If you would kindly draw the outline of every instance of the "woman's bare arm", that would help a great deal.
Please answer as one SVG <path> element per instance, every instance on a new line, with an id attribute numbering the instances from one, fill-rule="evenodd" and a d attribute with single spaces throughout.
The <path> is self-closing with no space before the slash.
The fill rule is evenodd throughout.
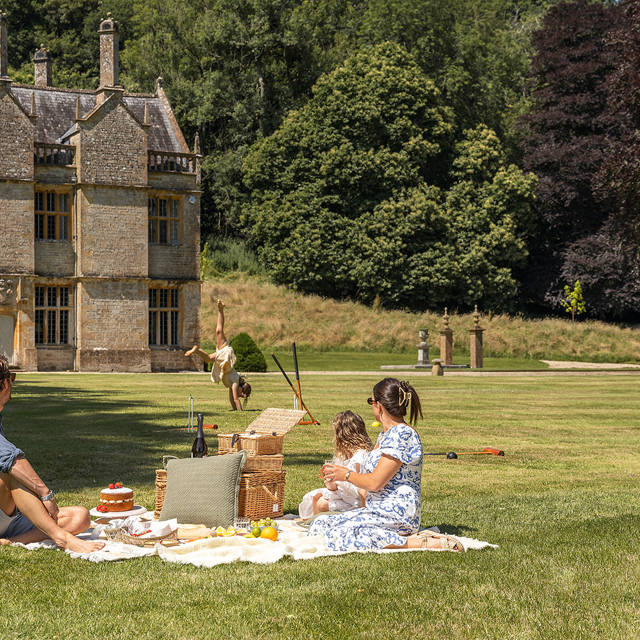
<path id="1" fill-rule="evenodd" d="M 377 466 L 372 473 L 359 473 L 351 471 L 349 481 L 357 487 L 369 491 L 379 491 L 389 482 L 398 471 L 402 465 L 401 461 L 385 454 L 382 454 Z M 326 464 L 323 469 L 324 473 L 324 477 L 328 477 L 329 481 L 345 481 L 346 474 L 349 470 L 344 466 Z"/>

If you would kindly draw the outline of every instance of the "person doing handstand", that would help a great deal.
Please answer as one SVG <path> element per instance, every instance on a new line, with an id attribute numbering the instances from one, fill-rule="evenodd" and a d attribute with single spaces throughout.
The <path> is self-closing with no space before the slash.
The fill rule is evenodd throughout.
<path id="1" fill-rule="evenodd" d="M 197 345 L 195 345 L 185 353 L 185 356 L 198 355 L 203 361 L 212 363 L 211 378 L 214 383 L 222 382 L 229 391 L 229 399 L 232 409 L 242 411 L 243 407 L 242 399 L 247 400 L 251 393 L 251 386 L 235 371 L 236 354 L 228 342 L 224 333 L 224 304 L 219 298 L 217 302 L 218 314 L 216 332 L 217 349 L 214 353 L 208 354 Z"/>
<path id="2" fill-rule="evenodd" d="M 10 399 L 16 374 L 10 371 L 7 358 L 0 353 L 0 545 L 37 542 L 51 538 L 59 547 L 79 553 L 87 554 L 102 548 L 105 543 L 81 540 L 74 535 L 86 530 L 90 524 L 90 517 L 87 509 L 79 506 L 58 507 L 54 494 L 42 480 L 25 457 L 23 452 L 5 438 L 3 429 L 1 412 Z"/>
<path id="3" fill-rule="evenodd" d="M 332 463 L 341 465 L 355 472 L 359 473 L 364 460 L 373 446 L 366 429 L 364 421 L 361 416 L 348 410 L 337 414 L 333 420 L 334 436 L 334 456 Z M 325 479 L 325 488 L 312 490 L 304 496 L 299 506 L 299 516 L 304 519 L 308 518 L 323 512 L 340 512 L 358 508 L 364 506 L 366 491 L 348 482 L 340 481 L 330 481 Z"/>

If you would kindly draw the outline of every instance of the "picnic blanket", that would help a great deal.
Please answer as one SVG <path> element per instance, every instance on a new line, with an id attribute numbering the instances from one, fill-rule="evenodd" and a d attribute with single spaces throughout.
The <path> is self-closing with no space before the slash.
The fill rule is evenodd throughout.
<path id="1" fill-rule="evenodd" d="M 286 556 L 296 560 L 301 560 L 344 554 L 329 549 L 326 545 L 324 536 L 308 536 L 306 531 L 291 520 L 278 520 L 280 534 L 277 541 L 262 539 L 246 539 L 242 536 L 205 538 L 174 547 L 164 547 L 158 544 L 151 548 L 146 548 L 108 541 L 104 549 L 88 554 L 79 554 L 66 551 L 71 557 L 80 558 L 94 562 L 122 560 L 154 555 L 158 555 L 163 561 L 205 567 L 209 567 L 241 561 L 263 564 L 272 564 Z M 496 544 L 456 535 L 467 551 L 488 548 L 497 548 Z M 47 541 L 22 545 L 18 545 L 30 550 L 39 549 L 58 549 L 53 541 Z M 101 528 L 97 527 L 80 536 L 90 539 L 99 539 Z M 376 553 L 407 553 L 421 550 L 394 549 L 372 551 Z M 436 526 L 430 529 L 439 532 Z"/>

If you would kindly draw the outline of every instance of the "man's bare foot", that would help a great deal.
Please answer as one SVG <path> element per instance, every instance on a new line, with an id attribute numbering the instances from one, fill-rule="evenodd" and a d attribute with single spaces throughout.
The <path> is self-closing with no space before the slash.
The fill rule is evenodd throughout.
<path id="1" fill-rule="evenodd" d="M 0 538 L 0 546 L 6 545 L 10 545 L 11 544 L 11 540 L 3 538 Z"/>
<path id="2" fill-rule="evenodd" d="M 186 352 L 185 352 L 184 356 L 187 357 L 191 356 L 192 355 L 199 349 L 199 345 L 194 345 L 193 347 Z"/>
<path id="3" fill-rule="evenodd" d="M 105 546 L 105 542 L 91 541 L 87 541 L 70 535 L 63 548 L 77 553 L 88 554 L 94 551 L 97 551 L 101 549 Z"/>

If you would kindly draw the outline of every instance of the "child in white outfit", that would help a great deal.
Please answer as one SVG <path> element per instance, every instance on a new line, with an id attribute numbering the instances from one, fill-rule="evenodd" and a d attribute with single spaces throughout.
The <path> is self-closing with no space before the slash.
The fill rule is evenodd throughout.
<path id="1" fill-rule="evenodd" d="M 367 433 L 363 418 L 351 411 L 344 411 L 336 415 L 333 422 L 334 432 L 334 462 L 358 473 L 365 459 L 372 447 L 372 443 Z M 336 482 L 325 481 L 325 487 L 308 492 L 303 498 L 299 506 L 299 517 L 304 518 L 309 518 L 322 512 L 346 511 L 364 506 L 365 491 L 356 487 L 352 483 L 340 481 Z"/>

